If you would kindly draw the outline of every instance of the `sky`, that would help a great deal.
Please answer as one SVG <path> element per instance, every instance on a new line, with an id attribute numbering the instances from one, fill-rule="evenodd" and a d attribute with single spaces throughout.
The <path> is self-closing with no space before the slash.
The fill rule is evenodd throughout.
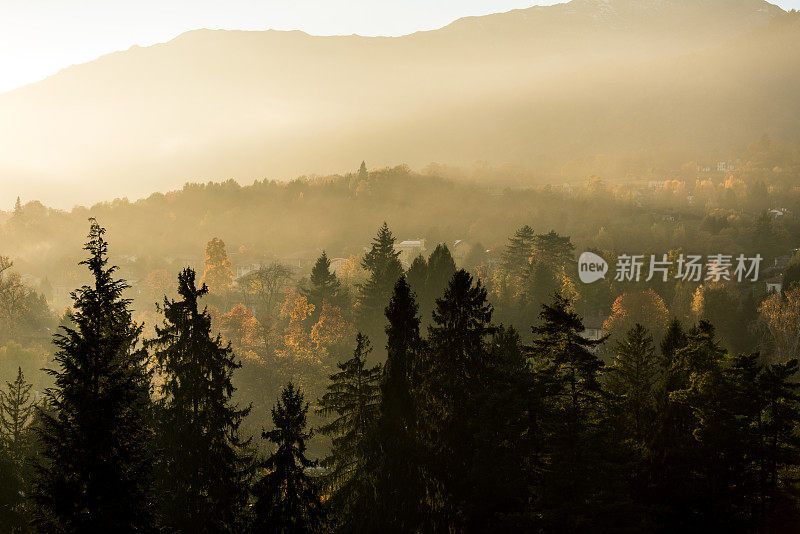
<path id="1" fill-rule="evenodd" d="M 401 35 L 441 27 L 460 17 L 500 12 L 537 5 L 553 5 L 564 0 L 343 0 L 167 0 L 0 0 L 0 93 L 40 80 L 68 66 L 93 60 L 104 54 L 129 48 L 134 45 L 145 46 L 167 41 L 186 31 L 202 28 L 254 30 L 301 30 L 314 35 Z M 774 2 L 786 9 L 800 9 L 800 0 L 781 0 Z"/>

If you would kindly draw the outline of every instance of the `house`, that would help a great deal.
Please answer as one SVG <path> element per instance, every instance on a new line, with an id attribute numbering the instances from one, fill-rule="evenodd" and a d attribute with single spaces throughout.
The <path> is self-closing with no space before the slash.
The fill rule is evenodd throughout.
<path id="1" fill-rule="evenodd" d="M 601 327 L 587 327 L 581 335 L 584 339 L 595 341 L 603 337 L 604 333 Z"/>
<path id="2" fill-rule="evenodd" d="M 780 207 L 769 209 L 768 213 L 773 219 L 777 219 L 786 216 L 790 214 L 790 210 L 786 208 Z"/>
<path id="3" fill-rule="evenodd" d="M 339 257 L 338 258 L 334 258 L 330 260 L 330 268 L 331 272 L 336 273 L 338 273 L 339 270 L 342 266 L 347 260 L 347 258 L 343 258 Z"/>
<path id="4" fill-rule="evenodd" d="M 462 240 L 457 240 L 453 242 L 450 250 L 452 255 L 455 260 L 460 261 L 464 259 L 469 251 L 468 245 Z"/>
<path id="5" fill-rule="evenodd" d="M 782 290 L 782 276 L 778 275 L 770 278 L 766 280 L 766 289 L 767 293 L 780 293 Z"/>
<path id="6" fill-rule="evenodd" d="M 406 240 L 396 244 L 395 247 L 395 251 L 400 252 L 400 257 L 401 261 L 410 265 L 414 258 L 419 255 L 425 253 L 425 239 L 417 239 L 415 240 Z"/>
<path id="7" fill-rule="evenodd" d="M 239 278 L 251 272 L 256 271 L 266 266 L 261 263 L 248 263 L 244 264 L 239 264 L 234 266 L 235 272 L 235 277 Z"/>

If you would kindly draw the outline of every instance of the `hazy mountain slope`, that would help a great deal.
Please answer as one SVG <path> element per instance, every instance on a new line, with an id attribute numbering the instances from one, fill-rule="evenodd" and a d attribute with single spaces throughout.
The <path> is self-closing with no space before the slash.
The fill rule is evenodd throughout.
<path id="1" fill-rule="evenodd" d="M 551 167 L 596 150 L 617 150 L 705 141 L 719 147 L 766 130 L 785 131 L 732 89 L 745 83 L 771 109 L 796 105 L 784 85 L 793 86 L 796 69 L 789 62 L 798 52 L 797 28 L 784 28 L 785 41 L 777 44 L 769 40 L 773 32 L 750 34 L 782 11 L 761 0 L 575 0 L 566 4 L 463 19 L 444 28 L 397 38 L 313 37 L 300 32 L 193 31 L 164 44 L 117 53 L 66 70 L 39 83 L 0 95 L 0 202 L 8 204 L 17 194 L 34 195 L 60 206 L 118 195 L 139 196 L 199 178 L 289 177 L 308 172 L 335 172 L 351 168 L 364 157 L 372 164 L 444 162 L 464 165 L 477 160 L 535 163 L 547 159 Z M 761 73 L 751 88 L 745 63 Z M 793 111 L 778 117 L 791 126 L 797 115 Z"/>

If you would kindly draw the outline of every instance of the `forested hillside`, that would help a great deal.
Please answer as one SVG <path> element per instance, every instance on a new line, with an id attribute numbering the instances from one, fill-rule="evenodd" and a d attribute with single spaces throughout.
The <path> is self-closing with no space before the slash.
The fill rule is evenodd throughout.
<path id="1" fill-rule="evenodd" d="M 61 211 L 21 200 L 4 216 L 0 292 L 0 377 L 3 381 L 0 468 L 8 484 L 0 496 L 0 521 L 18 531 L 78 531 L 121 522 L 149 531 L 263 532 L 291 524 L 306 532 L 437 531 L 675 532 L 720 530 L 790 532 L 800 518 L 798 488 L 800 401 L 797 358 L 800 341 L 800 237 L 797 147 L 762 138 L 713 166 L 689 161 L 677 171 L 650 169 L 648 179 L 605 181 L 596 177 L 569 186 L 525 187 L 528 176 L 509 168 L 485 169 L 509 185 L 490 189 L 456 168 L 430 167 L 420 174 L 405 166 L 283 182 L 189 184 L 179 191 Z M 578 259 L 587 250 L 609 265 L 606 277 L 582 282 Z M 632 255 L 641 258 L 641 276 L 634 276 Z"/>

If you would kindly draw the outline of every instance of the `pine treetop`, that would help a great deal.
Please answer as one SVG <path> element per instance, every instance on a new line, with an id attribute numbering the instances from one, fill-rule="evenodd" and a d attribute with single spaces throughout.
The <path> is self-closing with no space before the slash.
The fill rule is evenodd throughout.
<path id="1" fill-rule="evenodd" d="M 32 385 L 25 380 L 21 367 L 19 367 L 17 376 L 13 382 L 7 382 L 5 391 L 0 391 L 0 438 L 13 448 L 17 445 L 24 430 L 30 421 L 33 414 L 34 407 L 30 392 Z"/>

